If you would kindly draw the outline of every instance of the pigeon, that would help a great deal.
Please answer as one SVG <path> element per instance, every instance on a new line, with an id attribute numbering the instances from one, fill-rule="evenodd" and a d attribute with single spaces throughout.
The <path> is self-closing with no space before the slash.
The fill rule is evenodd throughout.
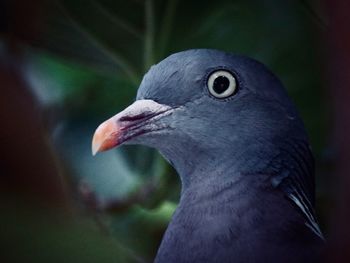
<path id="1" fill-rule="evenodd" d="M 175 169 L 181 178 L 181 197 L 160 245 L 155 259 L 157 263 L 190 262 L 318 262 L 325 240 L 317 222 L 314 209 L 314 161 L 306 130 L 295 106 L 278 78 L 263 64 L 251 58 L 211 49 L 194 49 L 173 54 L 150 68 L 143 78 L 138 90 L 135 102 L 100 125 L 93 136 L 92 149 L 93 154 L 124 144 L 138 144 L 156 148 Z"/>

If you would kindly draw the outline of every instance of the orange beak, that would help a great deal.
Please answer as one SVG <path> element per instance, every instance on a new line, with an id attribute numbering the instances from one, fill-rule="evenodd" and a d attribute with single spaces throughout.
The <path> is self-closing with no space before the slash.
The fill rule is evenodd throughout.
<path id="1" fill-rule="evenodd" d="M 108 150 L 118 145 L 118 138 L 121 131 L 120 132 L 120 127 L 118 126 L 117 121 L 114 117 L 112 117 L 101 124 L 96 130 L 93 137 L 92 144 L 92 154 L 95 155 L 99 152 Z"/>

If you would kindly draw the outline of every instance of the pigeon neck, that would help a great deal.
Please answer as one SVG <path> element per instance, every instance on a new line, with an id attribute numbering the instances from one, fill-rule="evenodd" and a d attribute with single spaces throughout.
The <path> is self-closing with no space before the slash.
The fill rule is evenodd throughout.
<path id="1" fill-rule="evenodd" d="M 192 189 L 199 188 L 204 189 L 212 185 L 217 186 L 221 184 L 225 185 L 239 181 L 244 182 L 247 175 L 253 175 L 263 173 L 269 165 L 274 155 L 278 155 L 272 146 L 262 147 L 257 144 L 252 144 L 240 147 L 236 147 L 242 150 L 238 150 L 232 147 L 225 149 L 213 149 L 202 151 L 197 151 L 196 155 L 191 154 L 195 158 L 182 158 L 173 163 L 180 176 L 182 184 L 182 191 L 184 192 L 188 189 Z"/>
<path id="2" fill-rule="evenodd" d="M 182 193 L 189 192 L 194 192 L 198 195 L 202 193 L 219 191 L 223 188 L 236 184 L 247 185 L 253 188 L 252 179 L 258 185 L 268 181 L 268 185 L 275 188 L 279 187 L 283 190 L 287 190 L 284 186 L 291 181 L 295 181 L 302 186 L 303 190 L 313 204 L 314 187 L 313 182 L 313 159 L 308 144 L 305 140 L 296 140 L 286 141 L 275 143 L 253 144 L 239 148 L 243 150 L 228 149 L 205 151 L 198 151 L 194 158 L 181 158 L 182 163 L 173 163 L 181 178 L 182 184 Z M 226 153 L 226 155 L 220 154 L 221 153 Z"/>

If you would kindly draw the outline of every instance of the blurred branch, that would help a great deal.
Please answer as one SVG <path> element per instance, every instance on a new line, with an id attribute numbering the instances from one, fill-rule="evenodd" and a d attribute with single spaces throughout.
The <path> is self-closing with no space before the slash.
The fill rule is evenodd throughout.
<path id="1" fill-rule="evenodd" d="M 145 36 L 144 57 L 144 70 L 147 71 L 150 66 L 154 64 L 154 35 L 155 31 L 154 16 L 154 4 L 153 0 L 146 0 L 145 3 L 145 21 L 146 29 Z"/>
<path id="2" fill-rule="evenodd" d="M 164 55 L 165 50 L 168 43 L 174 18 L 176 12 L 176 8 L 178 3 L 178 0 L 168 0 L 168 1 L 165 12 L 164 13 L 163 19 L 162 26 L 160 30 L 159 47 L 158 57 L 163 57 Z"/>
<path id="3" fill-rule="evenodd" d="M 81 195 L 85 203 L 92 209 L 96 211 L 107 211 L 112 212 L 121 213 L 126 211 L 132 207 L 137 204 L 142 205 L 153 196 L 154 192 L 157 190 L 157 186 L 154 180 L 152 180 L 144 184 L 139 187 L 126 197 L 118 199 L 114 199 L 107 202 L 101 202 L 93 191 L 93 189 L 89 189 L 89 191 L 86 191 L 87 187 L 83 181 L 79 187 Z"/>
<path id="4" fill-rule="evenodd" d="M 106 44 L 87 28 L 86 28 L 70 14 L 69 10 L 65 7 L 65 5 L 61 3 L 61 0 L 58 0 L 58 4 L 62 9 L 66 15 L 70 20 L 75 27 L 86 36 L 89 41 L 95 45 L 102 51 L 112 59 L 125 73 L 130 79 L 131 80 L 133 84 L 138 84 L 140 78 L 136 71 L 130 63 L 128 63 L 126 59 L 124 59 L 122 55 L 121 55 L 117 52 L 106 45 Z"/>
<path id="5" fill-rule="evenodd" d="M 116 15 L 111 13 L 108 9 L 101 5 L 99 2 L 92 0 L 92 4 L 98 9 L 99 9 L 101 13 L 114 23 L 135 37 L 141 39 L 143 38 L 142 33 L 140 32 L 130 24 L 117 16 Z"/>
<path id="6" fill-rule="evenodd" d="M 134 205 L 134 202 L 130 201 L 124 202 L 115 202 L 104 204 L 100 202 L 94 191 L 86 181 L 82 180 L 78 186 L 78 191 L 88 211 L 90 216 L 94 221 L 99 229 L 101 233 L 109 237 L 114 237 L 112 229 L 110 225 L 106 220 L 105 211 L 119 211 L 117 212 L 125 211 L 126 207 L 128 209 Z M 134 251 L 120 243 L 119 242 L 116 248 L 125 250 L 125 251 L 135 263 L 145 263 L 145 261 Z"/>
<path id="7" fill-rule="evenodd" d="M 321 28 L 325 30 L 326 29 L 328 28 L 328 23 L 326 23 L 326 19 L 323 18 L 315 9 L 310 3 L 308 0 L 300 0 L 300 2 L 305 9 L 311 16 Z"/>

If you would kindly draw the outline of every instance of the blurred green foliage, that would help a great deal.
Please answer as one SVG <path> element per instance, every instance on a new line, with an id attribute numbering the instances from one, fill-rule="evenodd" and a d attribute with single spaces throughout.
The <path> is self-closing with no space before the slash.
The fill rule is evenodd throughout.
<path id="1" fill-rule="evenodd" d="M 305 1 L 249 0 L 186 1 L 182 0 L 136 0 L 126 1 L 104 0 L 62 0 L 47 3 L 47 22 L 40 38 L 26 48 L 27 62 L 26 72 L 34 91 L 42 105 L 52 139 L 62 164 L 67 181 L 72 185 L 72 196 L 88 210 L 88 228 L 82 223 L 71 226 L 62 232 L 49 226 L 31 230 L 41 232 L 48 245 L 61 251 L 66 250 L 72 262 L 127 262 L 127 259 L 113 260 L 124 254 L 113 248 L 110 236 L 114 236 L 114 240 L 140 259 L 151 261 L 179 197 L 180 185 L 175 173 L 155 151 L 141 147 L 125 147 L 92 157 L 90 147 L 92 134 L 99 123 L 118 112 L 132 102 L 142 76 L 152 64 L 157 63 L 171 53 L 192 48 L 213 48 L 248 55 L 265 63 L 279 76 L 296 103 L 306 124 L 316 154 L 320 159 L 325 149 L 325 144 L 328 134 L 328 106 L 324 90 L 326 78 L 322 74 L 320 55 L 323 51 L 319 36 L 325 26 L 318 15 L 316 6 Z M 91 230 L 91 220 L 102 223 L 109 237 Z M 47 262 L 53 252 L 49 250 L 40 256 Z M 80 192 L 86 183 L 89 197 Z M 67 244 L 57 244 L 62 239 L 69 240 Z M 68 261 L 63 255 L 57 262 Z M 86 239 L 85 244 L 78 244 L 80 239 Z M 81 253 L 81 245 L 88 254 Z M 318 174 L 318 180 L 322 181 L 322 174 Z M 319 196 L 323 198 L 324 193 L 319 190 Z"/>

